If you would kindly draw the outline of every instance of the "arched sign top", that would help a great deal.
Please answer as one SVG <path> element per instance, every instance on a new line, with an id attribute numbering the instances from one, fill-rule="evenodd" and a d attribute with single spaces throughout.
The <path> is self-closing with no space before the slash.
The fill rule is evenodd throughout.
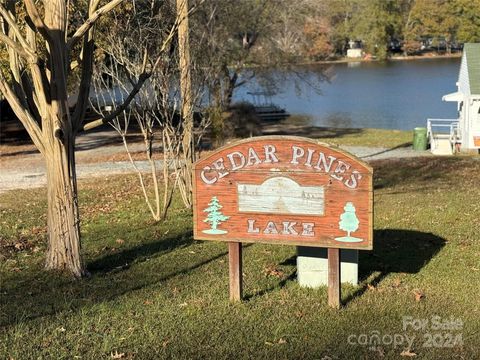
<path id="1" fill-rule="evenodd" d="M 259 242 L 366 249 L 371 249 L 373 208 L 372 199 L 372 167 L 345 151 L 307 138 L 284 136 L 266 136 L 242 140 L 223 147 L 194 164 L 194 238 L 209 240 Z"/>
<path id="2" fill-rule="evenodd" d="M 302 143 L 307 146 L 325 149 L 330 153 L 336 153 L 340 157 L 349 158 L 359 166 L 363 167 L 366 172 L 372 172 L 373 170 L 370 165 L 352 154 L 332 145 L 318 141 L 313 139 L 295 136 L 283 136 L 274 135 L 272 136 L 263 136 L 248 138 L 229 144 L 223 146 L 198 161 L 195 166 L 197 167 L 204 163 L 212 160 L 220 154 L 230 149 L 233 149 L 245 144 L 251 145 L 258 142 L 262 143 L 269 142 L 273 143 L 278 142 L 288 142 L 292 144 L 297 143 Z"/>

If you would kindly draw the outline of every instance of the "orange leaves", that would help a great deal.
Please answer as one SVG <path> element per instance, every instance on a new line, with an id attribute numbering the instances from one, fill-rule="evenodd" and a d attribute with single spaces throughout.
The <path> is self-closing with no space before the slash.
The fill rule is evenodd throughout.
<path id="1" fill-rule="evenodd" d="M 275 277 L 280 278 L 284 276 L 284 272 L 282 270 L 278 268 L 274 265 L 268 265 L 264 270 L 264 272 L 265 276 L 270 277 Z"/>
<path id="2" fill-rule="evenodd" d="M 417 356 L 417 354 L 409 349 L 405 349 L 407 350 L 403 350 L 400 354 L 400 356 L 407 357 L 413 357 Z"/>
<path id="3" fill-rule="evenodd" d="M 414 289 L 413 291 L 414 297 L 416 302 L 420 302 L 421 300 L 425 298 L 425 294 L 420 290 L 418 289 Z"/>

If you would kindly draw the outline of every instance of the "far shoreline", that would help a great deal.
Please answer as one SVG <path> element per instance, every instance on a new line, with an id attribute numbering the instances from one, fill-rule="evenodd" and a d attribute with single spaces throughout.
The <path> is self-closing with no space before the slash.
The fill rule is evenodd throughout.
<path id="1" fill-rule="evenodd" d="M 364 63 L 373 62 L 403 61 L 421 60 L 444 59 L 457 58 L 461 58 L 463 52 L 460 51 L 455 53 L 449 54 L 441 54 L 427 53 L 424 55 L 418 55 L 404 56 L 402 55 L 389 57 L 383 60 L 379 59 L 365 58 L 344 58 L 333 60 L 326 60 L 305 62 L 301 62 L 296 65 L 317 65 L 336 64 L 353 63 L 366 62 Z"/>

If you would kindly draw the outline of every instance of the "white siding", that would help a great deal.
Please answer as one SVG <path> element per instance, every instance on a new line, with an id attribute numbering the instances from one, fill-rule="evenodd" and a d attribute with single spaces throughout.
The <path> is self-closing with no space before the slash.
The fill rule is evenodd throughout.
<path id="1" fill-rule="evenodd" d="M 473 137 L 479 137 L 480 135 L 480 98 L 477 98 L 475 102 L 474 100 L 471 109 L 470 117 L 471 125 L 471 135 L 472 137 L 471 142 L 472 140 L 471 147 L 473 148 L 477 148 L 479 147 L 474 145 Z"/>
<path id="2" fill-rule="evenodd" d="M 467 58 L 465 52 L 462 57 L 459 76 L 458 85 L 458 90 L 466 96 L 470 95 L 470 88 L 468 70 Z"/>

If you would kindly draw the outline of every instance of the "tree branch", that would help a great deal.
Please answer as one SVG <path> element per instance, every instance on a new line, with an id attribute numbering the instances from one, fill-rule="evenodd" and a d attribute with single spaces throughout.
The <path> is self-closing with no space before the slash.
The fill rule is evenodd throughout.
<path id="1" fill-rule="evenodd" d="M 30 63 L 31 75 L 35 92 L 37 108 L 41 118 L 43 119 L 46 118 L 47 112 L 48 103 L 50 102 L 49 97 L 50 91 L 45 70 L 41 67 L 38 61 L 34 63 Z M 35 52 L 37 50 L 36 37 L 36 33 L 33 25 L 27 24 L 26 34 L 28 34 L 26 38 Z"/>
<path id="2" fill-rule="evenodd" d="M 17 54 L 31 62 L 35 60 L 35 55 L 30 53 L 23 48 L 20 44 L 16 42 L 6 35 L 1 32 L 0 33 L 0 41 L 5 43 L 8 46 L 14 50 Z"/>
<path id="3" fill-rule="evenodd" d="M 77 30 L 72 37 L 68 40 L 67 47 L 68 50 L 71 50 L 74 46 L 92 27 L 99 18 L 113 9 L 125 0 L 113 0 L 108 3 L 99 9 L 93 12 L 89 17 Z"/>
<path id="4" fill-rule="evenodd" d="M 50 43 L 52 39 L 50 32 L 48 28 L 45 24 L 39 13 L 37 8 L 33 0 L 25 0 L 25 1 L 26 8 L 28 15 L 32 21 L 33 24 L 39 33 Z"/>
<path id="5" fill-rule="evenodd" d="M 105 124 L 109 122 L 119 115 L 127 108 L 138 93 L 143 85 L 147 79 L 151 77 L 152 71 L 147 73 L 143 73 L 141 74 L 137 83 L 133 88 L 123 103 L 114 111 L 107 116 L 94 120 L 86 124 L 83 128 L 84 131 L 90 130 L 99 126 Z"/>
<path id="6" fill-rule="evenodd" d="M 94 52 L 94 37 L 93 28 L 90 28 L 83 37 L 83 42 L 81 54 L 82 73 L 78 95 L 72 119 L 74 133 L 76 134 L 82 123 L 85 117 L 87 105 L 89 100 L 91 82 L 93 70 Z M 101 0 L 91 0 L 88 12 L 89 17 L 91 17 L 98 7 Z"/>
<path id="7" fill-rule="evenodd" d="M 31 138 L 35 145 L 42 154 L 45 154 L 45 148 L 42 139 L 42 132 L 38 124 L 30 113 L 24 107 L 19 99 L 7 83 L 2 73 L 0 71 L 0 91 L 4 96 L 10 105 L 12 109 L 18 118 L 22 123 L 29 134 Z"/>
<path id="8" fill-rule="evenodd" d="M 76 133 L 81 125 L 85 116 L 87 104 L 88 104 L 93 67 L 94 47 L 93 35 L 88 32 L 84 39 L 82 53 L 82 72 L 79 90 L 78 91 L 77 103 L 76 103 L 72 119 L 73 127 L 73 131 Z"/>
<path id="9" fill-rule="evenodd" d="M 6 21 L 18 40 L 22 48 L 28 53 L 33 53 L 33 51 L 29 46 L 25 39 L 21 33 L 19 28 L 18 25 L 4 6 L 0 4 L 0 14 Z"/>
<path id="10" fill-rule="evenodd" d="M 40 113 L 41 108 L 39 102 L 27 72 L 22 70 L 22 77 L 21 75 L 22 82 L 22 86 L 26 99 L 27 105 L 28 103 L 28 108 L 32 115 L 37 121 L 37 122 L 41 121 L 42 116 Z"/>
<path id="11" fill-rule="evenodd" d="M 87 131 L 107 123 L 109 122 L 122 113 L 129 105 L 138 93 L 143 85 L 147 79 L 151 77 L 157 67 L 161 63 L 162 56 L 168 45 L 172 40 L 178 28 L 179 24 L 181 20 L 177 17 L 174 24 L 172 26 L 167 37 L 160 48 L 160 54 L 151 68 L 152 69 L 146 70 L 148 57 L 146 52 L 144 55 L 142 66 L 142 71 L 136 84 L 123 103 L 114 111 L 107 116 L 99 118 L 88 123 L 82 128 L 83 131 Z"/>

